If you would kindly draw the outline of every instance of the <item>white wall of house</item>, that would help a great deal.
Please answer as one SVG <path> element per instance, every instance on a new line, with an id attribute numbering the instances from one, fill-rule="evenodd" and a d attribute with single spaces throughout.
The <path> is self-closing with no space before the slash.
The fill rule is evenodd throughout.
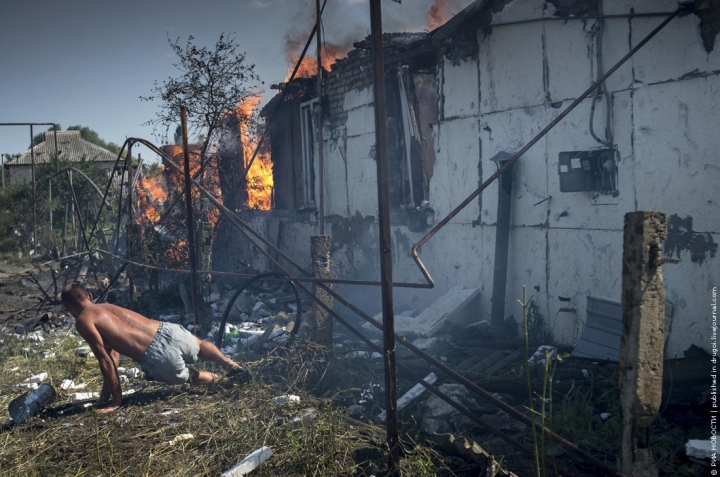
<path id="1" fill-rule="evenodd" d="M 591 99 L 584 102 L 520 159 L 515 169 L 505 316 L 522 319 L 517 300 L 526 284 L 558 342 L 573 345 L 585 329 L 587 296 L 620 302 L 623 216 L 633 210 L 655 210 L 683 219 L 692 217 L 694 230 L 716 244 L 720 242 L 717 185 L 720 181 L 720 136 L 716 120 L 720 105 L 720 47 L 707 54 L 700 38 L 698 17 L 691 15 L 675 19 L 607 81 L 612 98 L 612 127 L 619 156 L 618 197 L 586 192 L 560 193 L 558 171 L 558 152 L 599 148 L 588 132 Z M 489 34 L 478 31 L 478 54 L 455 63 L 444 58 L 439 66 L 438 95 L 441 117 L 434 127 L 437 160 L 430 183 L 430 203 L 437 223 L 496 170 L 490 158 L 500 151 L 516 152 L 592 84 L 595 73 L 594 39 L 589 32 L 592 22 L 550 20 L 542 22 L 493 27 Z M 349 91 L 345 98 L 346 123 L 325 132 L 325 198 L 337 277 L 379 279 L 378 260 L 376 165 L 373 157 L 374 125 L 371 89 Z M 419 251 L 437 286 L 431 290 L 395 289 L 396 309 L 420 309 L 456 285 L 480 287 L 483 318 L 490 319 L 498 185 L 493 184 Z M 708 250 L 692 258 L 688 247 L 680 251 L 681 264 L 663 266 L 667 298 L 674 306 L 674 319 L 667 350 L 670 357 L 680 356 L 692 343 L 709 350 L 711 288 L 719 283 L 720 265 Z M 607 19 L 603 49 L 606 71 L 663 19 L 638 17 Z M 282 241 L 283 248 L 305 265 L 309 264 L 309 236 L 317 232 L 315 218 L 270 213 L 251 217 L 257 227 L 271 234 L 284 221 L 286 232 L 300 239 Z M 394 280 L 420 282 L 422 278 L 410 256 L 410 249 L 425 233 L 408 231 L 402 210 L 393 214 Z M 515 0 L 494 16 L 494 24 L 552 16 L 553 7 L 540 1 Z M 604 3 L 606 15 L 668 11 L 677 8 L 677 1 L 628 0 Z M 370 313 L 379 311 L 379 290 L 365 287 L 345 287 L 344 292 Z M 595 116 L 596 131 L 602 132 L 606 114 L 604 103 L 598 103 Z M 255 255 L 257 268 L 268 265 Z"/>

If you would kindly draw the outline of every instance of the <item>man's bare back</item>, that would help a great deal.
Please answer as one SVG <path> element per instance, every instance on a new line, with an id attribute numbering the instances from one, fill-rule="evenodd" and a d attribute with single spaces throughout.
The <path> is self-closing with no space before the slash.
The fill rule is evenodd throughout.
<path id="1" fill-rule="evenodd" d="M 132 311 L 110 304 L 88 304 L 76 320 L 76 328 L 94 327 L 103 339 L 104 345 L 138 362 L 147 350 L 158 330 L 159 322 L 145 317 Z"/>

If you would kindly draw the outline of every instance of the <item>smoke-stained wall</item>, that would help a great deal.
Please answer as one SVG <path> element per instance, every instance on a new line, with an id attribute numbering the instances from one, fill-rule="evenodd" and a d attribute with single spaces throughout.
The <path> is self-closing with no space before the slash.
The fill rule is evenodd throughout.
<path id="1" fill-rule="evenodd" d="M 664 256 L 681 259 L 682 263 L 664 266 L 667 299 L 675 308 L 667 350 L 670 357 L 678 357 L 692 343 L 709 350 L 710 314 L 710 289 L 718 283 L 717 245 L 720 241 L 720 221 L 716 193 L 720 175 L 720 136 L 717 132 L 716 112 L 720 109 L 720 52 L 705 50 L 698 17 L 690 15 L 675 19 L 606 82 L 611 96 L 611 124 L 618 153 L 617 195 L 588 192 L 559 192 L 558 153 L 599 148 L 588 129 L 592 100 L 586 100 L 518 161 L 514 174 L 505 317 L 519 322 L 522 313 L 516 302 L 526 284 L 557 342 L 574 345 L 585 328 L 587 296 L 620 302 L 623 214 L 636 210 L 657 210 L 669 215 L 670 231 Z M 430 225 L 439 221 L 497 169 L 491 158 L 500 151 L 516 152 L 591 84 L 596 74 L 593 21 L 545 21 L 501 26 L 505 23 L 554 16 L 555 8 L 551 3 L 514 0 L 492 16 L 494 26 L 477 30 L 477 50 L 462 59 L 449 52 L 438 61 L 438 120 L 432 125 L 436 157 L 430 186 Z M 327 121 L 324 141 L 328 231 L 333 237 L 333 258 L 337 277 L 379 280 L 377 210 L 372 91 L 364 84 L 354 89 L 351 84 L 342 101 L 341 122 Z M 490 319 L 498 189 L 495 182 L 419 251 L 437 286 L 432 290 L 395 289 L 397 310 L 421 309 L 455 285 L 481 288 L 482 318 Z M 303 265 L 309 265 L 309 236 L 317 231 L 317 213 L 247 213 L 253 224 Z M 607 70 L 663 19 L 639 16 L 606 20 L 602 49 L 604 66 Z M 410 257 L 410 247 L 425 234 L 413 225 L 409 212 L 397 209 L 392 214 L 395 281 L 419 281 L 423 278 Z M 676 1 L 631 0 L 605 3 L 606 15 L 674 11 Z M 379 290 L 368 287 L 345 287 L 342 291 L 370 313 L 379 311 Z M 596 104 L 595 129 L 602 132 L 606 113 L 603 101 Z M 270 268 L 258 254 L 245 249 L 241 253 L 259 269 Z M 233 233 L 227 235 L 226 251 L 244 242 Z"/>

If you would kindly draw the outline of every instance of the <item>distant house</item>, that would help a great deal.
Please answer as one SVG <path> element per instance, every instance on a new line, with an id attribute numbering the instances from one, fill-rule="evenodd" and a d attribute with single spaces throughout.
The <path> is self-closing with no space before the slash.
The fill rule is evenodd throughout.
<path id="1" fill-rule="evenodd" d="M 72 162 L 91 161 L 96 163 L 99 168 L 109 174 L 112 170 L 118 155 L 83 139 L 82 140 L 80 131 L 75 130 L 71 131 L 57 131 L 57 137 L 58 145 L 57 149 L 60 159 Z M 32 177 L 31 171 L 33 156 L 30 149 L 18 157 L 10 160 L 4 166 L 9 176 L 10 183 L 29 182 Z M 45 141 L 33 147 L 35 165 L 49 163 L 54 161 L 55 151 L 55 134 L 52 130 L 45 133 Z"/>

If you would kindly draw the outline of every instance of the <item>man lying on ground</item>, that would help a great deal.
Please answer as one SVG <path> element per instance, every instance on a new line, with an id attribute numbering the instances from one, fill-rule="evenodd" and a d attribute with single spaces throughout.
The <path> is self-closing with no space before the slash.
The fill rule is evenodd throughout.
<path id="1" fill-rule="evenodd" d="M 62 304 L 75 319 L 75 326 L 80 335 L 86 340 L 97 359 L 105 381 L 100 396 L 100 402 L 104 403 L 112 396 L 113 406 L 100 409 L 100 413 L 112 412 L 122 404 L 122 392 L 117 370 L 120 353 L 138 362 L 147 379 L 172 384 L 181 384 L 189 381 L 193 384 L 209 385 L 217 382 L 220 378 L 211 372 L 188 369 L 187 364 L 195 363 L 198 358 L 217 363 L 224 368 L 242 370 L 239 364 L 229 359 L 212 343 L 200 340 L 180 325 L 152 320 L 130 310 L 110 304 L 94 304 L 92 296 L 83 285 L 76 283 L 65 288 L 61 295 Z"/>

